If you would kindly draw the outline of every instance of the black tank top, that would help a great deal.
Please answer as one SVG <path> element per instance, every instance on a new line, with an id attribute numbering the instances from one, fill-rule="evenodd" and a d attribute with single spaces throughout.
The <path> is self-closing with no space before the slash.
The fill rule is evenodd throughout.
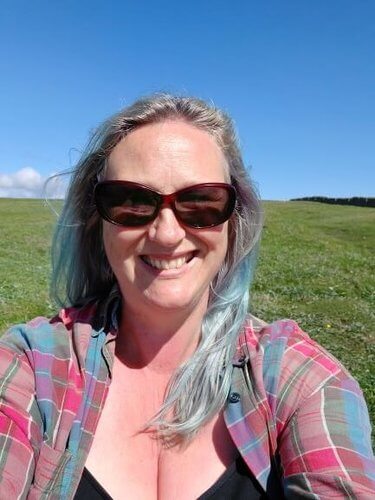
<path id="1" fill-rule="evenodd" d="M 198 500 L 226 500 L 230 499 L 241 500 L 263 500 L 269 498 L 263 491 L 241 457 L 239 457 L 218 479 L 211 487 L 198 498 Z M 96 480 L 89 471 L 85 467 L 74 500 L 112 500 L 111 496 L 104 489 Z"/>

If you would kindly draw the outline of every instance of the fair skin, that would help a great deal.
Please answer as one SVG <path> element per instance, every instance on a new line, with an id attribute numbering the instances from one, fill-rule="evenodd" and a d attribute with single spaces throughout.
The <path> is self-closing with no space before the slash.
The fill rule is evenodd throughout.
<path id="1" fill-rule="evenodd" d="M 220 414 L 207 424 L 187 446 L 166 447 L 149 433 L 141 431 L 147 421 L 154 416 L 164 400 L 167 385 L 176 368 L 194 352 L 199 341 L 202 319 L 207 307 L 210 283 L 217 273 L 226 254 L 228 242 L 228 222 L 210 229 L 196 229 L 188 228 L 179 223 L 170 207 L 163 207 L 155 220 L 147 226 L 129 229 L 103 222 L 103 238 L 108 259 L 117 278 L 123 297 L 122 318 L 117 342 L 112 381 L 107 400 L 97 428 L 86 466 L 112 497 L 116 499 L 168 500 L 197 498 L 213 484 L 235 458 L 237 453 Z M 224 156 L 213 138 L 209 134 L 181 121 L 168 121 L 144 126 L 131 133 L 116 146 L 109 157 L 106 172 L 106 179 L 132 181 L 144 184 L 166 195 L 191 185 L 207 182 L 227 182 L 227 169 Z"/>

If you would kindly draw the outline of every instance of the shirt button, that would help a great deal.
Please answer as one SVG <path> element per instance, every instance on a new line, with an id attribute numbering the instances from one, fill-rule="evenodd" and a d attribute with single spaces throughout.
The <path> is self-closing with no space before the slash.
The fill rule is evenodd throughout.
<path id="1" fill-rule="evenodd" d="M 230 404 L 231 403 L 238 403 L 236 402 L 240 401 L 240 394 L 236 392 L 232 392 L 229 397 Z"/>

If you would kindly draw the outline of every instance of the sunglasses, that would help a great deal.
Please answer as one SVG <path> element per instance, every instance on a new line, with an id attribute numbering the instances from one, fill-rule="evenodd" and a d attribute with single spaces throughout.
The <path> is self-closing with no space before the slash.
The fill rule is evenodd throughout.
<path id="1" fill-rule="evenodd" d="M 234 210 L 236 201 L 236 192 L 233 186 L 223 183 L 207 183 L 194 185 L 166 195 L 157 192 L 144 185 L 127 181 L 113 180 L 115 181 L 103 181 L 96 184 L 94 191 L 95 204 L 98 212 L 103 219 L 117 225 L 128 227 L 139 227 L 151 223 L 158 215 L 161 208 L 167 206 L 171 208 L 179 222 L 186 226 L 194 228 L 208 228 L 222 224 L 230 218 Z"/>

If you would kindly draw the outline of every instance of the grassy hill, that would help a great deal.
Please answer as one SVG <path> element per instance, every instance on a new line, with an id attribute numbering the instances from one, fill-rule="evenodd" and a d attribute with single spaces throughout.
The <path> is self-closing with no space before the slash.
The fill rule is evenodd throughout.
<path id="1" fill-rule="evenodd" d="M 371 418 L 375 423 L 375 335 L 374 331 L 375 263 L 373 257 L 375 245 L 375 209 L 358 207 L 329 205 L 310 202 L 264 202 L 266 221 L 259 256 L 259 261 L 252 296 L 252 312 L 268 321 L 288 317 L 296 320 L 302 328 L 340 359 L 361 384 L 369 407 Z M 52 315 L 55 309 L 48 299 L 49 251 L 52 228 L 56 218 L 41 200 L 18 200 L 0 199 L 0 331 L 4 331 L 9 324 L 25 321 L 37 315 Z"/>
<path id="2" fill-rule="evenodd" d="M 268 321 L 287 316 L 297 321 L 305 331 L 338 358 L 358 380 L 365 394 L 372 420 L 375 425 L 375 300 L 375 261 L 373 256 L 375 245 L 375 209 L 359 207 L 330 205 L 310 202 L 269 202 L 265 204 L 266 219 L 252 299 L 254 313 Z"/>

